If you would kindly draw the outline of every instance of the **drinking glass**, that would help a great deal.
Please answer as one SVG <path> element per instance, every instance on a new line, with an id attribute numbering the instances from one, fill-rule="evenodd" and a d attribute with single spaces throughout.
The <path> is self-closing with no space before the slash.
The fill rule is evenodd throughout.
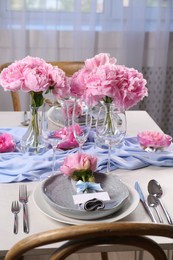
<path id="1" fill-rule="evenodd" d="M 91 128 L 92 122 L 92 100 L 90 99 L 86 105 L 85 101 L 82 98 L 80 99 L 75 98 L 74 102 L 72 118 L 73 133 L 75 138 L 79 145 L 79 151 L 82 152 L 82 149 L 83 145 L 87 140 Z M 78 127 L 75 126 L 79 126 L 81 130 L 81 132 Z"/>
<path id="2" fill-rule="evenodd" d="M 100 106 L 100 108 L 96 122 L 96 141 L 95 139 L 96 145 L 97 145 L 102 148 L 108 149 L 108 156 L 107 171 L 109 174 L 110 170 L 111 150 L 113 148 L 117 148 L 121 146 L 123 142 L 126 132 L 126 115 L 124 110 L 117 109 L 112 103 L 105 103 Z"/>
<path id="3" fill-rule="evenodd" d="M 53 150 L 52 167 L 52 174 L 55 174 L 56 150 L 60 148 L 57 147 L 62 143 L 68 140 L 68 115 L 67 111 L 66 102 L 64 102 L 63 106 L 59 105 L 61 104 L 55 101 L 51 103 L 50 99 L 49 102 L 44 102 L 43 110 L 42 123 L 42 137 L 47 146 L 47 147 L 51 146 Z"/>

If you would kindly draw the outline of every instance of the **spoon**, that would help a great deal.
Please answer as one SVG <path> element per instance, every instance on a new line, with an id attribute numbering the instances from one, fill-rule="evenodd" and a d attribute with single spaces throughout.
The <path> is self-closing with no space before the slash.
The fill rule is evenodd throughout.
<path id="1" fill-rule="evenodd" d="M 149 206 L 154 208 L 158 217 L 160 223 L 163 223 L 163 220 L 157 208 L 157 207 L 159 203 L 158 198 L 151 194 L 149 194 L 147 198 L 147 201 Z"/>
<path id="2" fill-rule="evenodd" d="M 150 180 L 148 184 L 148 189 L 149 193 L 155 196 L 156 198 L 157 196 L 158 202 L 159 202 L 164 213 L 165 214 L 169 224 L 173 224 L 173 222 L 168 212 L 162 202 L 161 199 L 160 199 L 163 193 L 161 185 L 155 180 L 153 179 L 154 180 Z"/>

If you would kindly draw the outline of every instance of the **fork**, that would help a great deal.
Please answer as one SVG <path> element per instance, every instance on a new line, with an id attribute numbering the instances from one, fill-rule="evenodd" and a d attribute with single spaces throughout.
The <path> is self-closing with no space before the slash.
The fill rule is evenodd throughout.
<path id="1" fill-rule="evenodd" d="M 11 211 L 14 215 L 14 233 L 17 234 L 18 232 L 18 218 L 17 214 L 19 213 L 20 209 L 20 207 L 18 201 L 13 201 L 11 207 Z"/>
<path id="2" fill-rule="evenodd" d="M 29 224 L 28 217 L 27 204 L 28 200 L 27 195 L 27 187 L 24 183 L 23 185 L 20 185 L 19 188 L 19 201 L 22 203 L 23 207 L 23 230 L 25 233 L 29 233 Z"/>

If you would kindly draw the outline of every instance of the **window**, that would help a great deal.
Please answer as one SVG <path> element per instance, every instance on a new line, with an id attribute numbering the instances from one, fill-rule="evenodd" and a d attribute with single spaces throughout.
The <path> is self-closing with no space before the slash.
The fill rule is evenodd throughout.
<path id="1" fill-rule="evenodd" d="M 6 18 L 7 24 L 9 19 L 13 18 L 13 27 L 18 29 L 21 25 L 21 18 L 25 20 L 26 27 L 29 29 L 39 30 L 46 26 L 50 30 L 61 30 L 66 31 L 73 30 L 74 23 L 75 17 L 74 12 L 75 10 L 82 11 L 82 14 L 80 18 L 80 22 L 83 30 L 90 30 L 89 24 L 90 20 L 89 16 L 92 11 L 94 15 L 96 14 L 100 20 L 100 15 L 104 16 L 105 12 L 104 13 L 105 0 L 95 0 L 97 1 L 89 0 L 78 0 L 80 1 L 72 0 L 0 0 L 0 9 L 4 10 L 2 16 L 0 12 L 0 26 L 2 26 L 1 17 Z M 98 23 L 96 25 L 96 30 L 100 30 Z M 24 15 L 22 16 L 23 11 L 24 11 Z"/>
<path id="2" fill-rule="evenodd" d="M 77 23 L 81 25 L 80 29 L 84 31 L 89 31 L 91 27 L 95 26 L 95 31 L 121 31 L 126 21 L 126 17 L 129 17 L 129 9 L 135 3 L 137 3 L 139 9 L 142 3 L 143 7 L 146 3 L 145 12 L 145 31 L 154 31 L 158 23 L 158 9 L 155 7 L 161 6 L 163 15 L 160 19 L 160 24 L 164 24 L 168 16 L 171 17 L 171 32 L 173 30 L 173 0 L 107 0 L 0 0 L 0 27 L 7 27 L 12 22 L 14 28 L 20 28 L 22 23 L 26 25 L 26 29 L 41 30 L 43 27 L 49 30 L 58 30 L 69 31 L 73 30 Z M 76 9 L 79 13 L 82 11 L 78 18 L 75 14 Z M 169 10 L 164 7 L 168 7 L 172 6 Z M 133 20 L 134 16 L 131 17 Z"/>
<path id="3" fill-rule="evenodd" d="M 18 11 L 25 10 L 23 9 L 30 11 L 38 11 L 45 10 L 53 12 L 73 12 L 75 3 L 74 0 L 24 0 L 9 0 L 8 3 L 8 10 Z M 91 0 L 81 0 L 81 6 L 82 12 L 90 12 L 91 10 Z M 103 12 L 103 6 L 104 0 L 97 0 L 96 3 L 96 12 L 99 13 Z"/>

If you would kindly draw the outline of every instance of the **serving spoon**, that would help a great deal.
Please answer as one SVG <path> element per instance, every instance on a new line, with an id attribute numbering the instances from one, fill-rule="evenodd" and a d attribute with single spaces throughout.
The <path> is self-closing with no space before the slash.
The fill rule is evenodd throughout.
<path id="1" fill-rule="evenodd" d="M 148 184 L 148 188 L 149 194 L 151 194 L 155 196 L 158 200 L 158 202 L 159 202 L 164 213 L 165 214 L 169 224 L 173 224 L 173 221 L 170 216 L 168 212 L 162 202 L 161 199 L 160 199 L 163 194 L 163 191 L 161 186 L 156 180 L 152 179 L 153 180 L 150 180 Z"/>
<path id="2" fill-rule="evenodd" d="M 147 198 L 147 201 L 149 206 L 154 208 L 158 217 L 160 223 L 163 223 L 163 220 L 157 208 L 157 207 L 159 203 L 158 198 L 151 194 L 149 194 Z"/>

